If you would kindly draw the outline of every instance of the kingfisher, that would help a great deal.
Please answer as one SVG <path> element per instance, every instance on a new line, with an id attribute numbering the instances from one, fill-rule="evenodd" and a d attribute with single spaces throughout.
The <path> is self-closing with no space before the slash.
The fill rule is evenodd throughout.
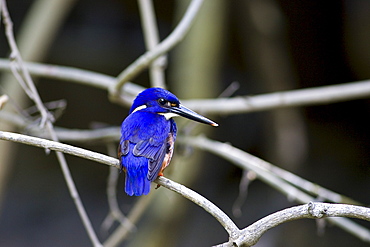
<path id="1" fill-rule="evenodd" d="M 163 176 L 163 171 L 169 164 L 172 158 L 177 131 L 176 124 L 172 117 L 180 116 L 202 123 L 214 126 L 218 126 L 218 124 L 182 105 L 177 97 L 167 90 L 160 88 L 149 88 L 138 94 L 133 103 L 128 115 L 121 124 L 121 136 L 118 151 L 121 169 L 125 172 L 125 192 L 130 196 L 136 196 L 147 195 L 150 191 L 151 182 L 155 180 L 158 176 Z"/>

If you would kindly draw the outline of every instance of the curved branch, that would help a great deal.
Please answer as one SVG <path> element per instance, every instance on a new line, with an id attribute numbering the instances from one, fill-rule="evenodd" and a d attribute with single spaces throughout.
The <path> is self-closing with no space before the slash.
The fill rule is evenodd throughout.
<path id="1" fill-rule="evenodd" d="M 23 62 L 24 66 L 27 68 L 28 72 L 35 76 L 43 77 L 52 79 L 61 80 L 72 82 L 105 90 L 115 85 L 116 78 L 112 76 L 107 75 L 91 71 L 71 67 L 30 62 Z M 124 86 L 120 93 L 120 102 L 127 106 L 130 106 L 134 98 L 137 94 L 145 89 L 139 85 L 127 82 Z M 8 59 L 0 59 L 0 70 L 8 71 L 12 70 Z"/>
<path id="2" fill-rule="evenodd" d="M 115 99 L 118 95 L 118 93 L 123 85 L 134 77 L 143 70 L 148 67 L 149 64 L 162 55 L 166 53 L 170 50 L 182 40 L 190 28 L 194 21 L 196 17 L 203 2 L 203 0 L 193 0 L 190 4 L 184 16 L 178 25 L 170 35 L 153 49 L 145 53 L 141 56 L 123 71 L 121 73 L 117 78 L 117 82 L 115 86 L 110 88 L 110 93 Z"/>
<path id="3" fill-rule="evenodd" d="M 261 219 L 249 226 L 241 230 L 242 234 L 239 238 L 234 240 L 237 246 L 251 246 L 255 244 L 265 232 L 281 224 L 294 220 L 309 218 L 310 219 L 317 219 L 329 217 L 347 217 L 360 219 L 370 221 L 370 208 L 358 206 L 343 204 L 315 203 L 311 202 L 307 204 L 289 208 L 280 211 L 267 216 Z"/>
<path id="4" fill-rule="evenodd" d="M 309 203 L 308 205 L 295 207 L 281 211 L 263 218 L 245 229 L 239 230 L 235 224 L 227 215 L 211 202 L 197 193 L 179 184 L 164 177 L 159 177 L 155 182 L 179 194 L 192 201 L 203 208 L 219 221 L 228 233 L 230 237 L 230 241 L 219 246 L 232 246 L 231 243 L 253 245 L 262 235 L 266 231 L 282 223 L 292 220 L 304 218 L 344 217 L 348 217 L 357 218 L 370 221 L 370 209 L 364 207 L 340 204 L 316 203 Z M 53 141 L 46 140 L 41 138 L 34 137 L 8 132 L 0 131 L 0 139 L 21 143 L 66 153 L 119 168 L 119 163 L 118 159 L 105 155 Z M 365 241 L 370 242 L 370 232 L 346 219 L 329 218 L 331 221 L 342 227 L 345 225 L 352 229 L 351 232 Z"/>
<path id="5" fill-rule="evenodd" d="M 310 203 L 285 209 L 269 215 L 257 221 L 251 225 L 241 230 L 241 235 L 236 239 L 232 239 L 228 242 L 221 244 L 215 246 L 220 247 L 245 246 L 252 246 L 256 244 L 265 232 L 279 225 L 290 221 L 302 219 L 318 219 L 330 217 L 347 217 L 360 219 L 370 221 L 370 208 L 345 204 L 332 204 L 326 203 L 310 202 Z M 362 241 L 370 242 L 369 234 L 363 236 Z"/>
<path id="6" fill-rule="evenodd" d="M 120 168 L 119 161 L 118 159 L 95 152 L 89 151 L 88 150 L 57 142 L 44 139 L 15 133 L 0 131 L 0 139 L 9 141 L 16 142 L 52 150 L 65 153 L 98 162 L 104 164 Z M 188 199 L 192 201 L 203 208 L 219 221 L 232 238 L 237 238 L 239 230 L 232 220 L 222 211 L 215 205 L 204 197 L 180 184 L 179 184 L 164 177 L 159 177 L 155 182 L 166 188 L 178 193 Z"/>
<path id="7" fill-rule="evenodd" d="M 155 182 L 164 187 L 175 192 L 192 201 L 204 209 L 209 213 L 217 220 L 218 220 L 228 233 L 231 239 L 233 239 L 239 236 L 239 229 L 231 219 L 221 210 L 215 205 L 211 202 L 199 194 L 180 184 L 172 181 L 162 176 L 157 178 Z"/>

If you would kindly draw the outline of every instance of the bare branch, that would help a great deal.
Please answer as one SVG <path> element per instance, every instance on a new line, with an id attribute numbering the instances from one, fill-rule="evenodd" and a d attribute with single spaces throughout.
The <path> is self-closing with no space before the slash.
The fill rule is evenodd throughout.
<path id="1" fill-rule="evenodd" d="M 227 144 L 209 140 L 204 137 L 195 137 L 187 138 L 179 135 L 178 141 L 179 143 L 183 142 L 190 145 L 203 149 L 225 158 L 244 169 L 249 169 L 253 170 L 255 166 L 260 166 L 260 168 L 279 177 L 283 180 L 287 182 L 292 186 L 296 186 L 301 190 L 307 191 L 314 196 L 329 201 L 339 203 L 349 203 L 358 205 L 362 204 L 352 199 L 329 190 L 302 178 L 292 173 L 271 164 Z M 61 128 L 56 127 L 57 133 L 59 139 L 64 141 L 77 143 L 91 141 L 116 141 L 119 139 L 120 127 L 111 127 L 92 130 L 82 130 L 78 129 L 74 130 Z M 31 132 L 39 136 L 43 136 L 41 132 L 34 128 Z M 17 118 L 14 114 L 14 123 L 22 124 L 22 120 Z M 12 115 L 7 117 L 3 119 L 13 119 Z M 298 196 L 294 192 L 291 196 Z M 3 115 L 0 111 L 0 120 Z"/>
<path id="2" fill-rule="evenodd" d="M 228 233 L 231 238 L 237 238 L 239 230 L 233 221 L 221 210 L 215 205 L 211 202 L 199 194 L 195 192 L 180 184 L 174 182 L 164 177 L 159 177 L 154 181 L 162 186 L 175 192 L 192 201 L 201 207 L 209 213 L 218 220 Z"/>
<path id="3" fill-rule="evenodd" d="M 290 107 L 317 105 L 334 103 L 370 97 L 370 80 L 363 80 L 365 81 L 351 82 L 341 84 L 294 90 L 270 93 L 252 96 L 240 96 L 228 98 L 206 99 L 181 100 L 182 103 L 193 110 L 207 114 L 223 115 L 228 114 L 237 114 Z M 30 73 L 39 76 L 78 83 L 99 88 L 106 90 L 110 87 L 114 86 L 115 78 L 110 76 L 85 70 L 53 65 L 48 65 L 37 63 L 24 63 Z M 146 89 L 136 84 L 130 83 L 126 83 L 121 91 L 120 102 L 129 107 L 137 94 Z M 10 70 L 10 66 L 8 60 L 0 59 L 0 70 Z"/>
<path id="4" fill-rule="evenodd" d="M 115 85 L 116 78 L 111 76 L 99 73 L 67 66 L 52 65 L 39 63 L 29 62 L 24 62 L 24 65 L 32 75 L 53 79 L 62 80 L 72 82 L 105 90 Z M 127 82 L 122 89 L 120 93 L 120 102 L 127 106 L 130 106 L 134 98 L 137 94 L 145 89 L 139 85 Z M 0 59 L 0 70 L 10 71 L 11 67 L 8 59 Z"/>
<path id="5" fill-rule="evenodd" d="M 13 32 L 13 24 L 10 17 L 5 0 L 2 0 L 2 7 L 1 12 L 3 17 L 3 21 L 5 28 L 5 32 L 11 51 L 10 57 L 15 63 L 12 64 L 16 66 L 12 71 L 20 83 L 24 90 L 28 95 L 35 103 L 38 107 L 40 111 L 42 117 L 41 126 L 44 126 L 49 117 L 48 113 L 42 105 L 41 100 L 33 83 L 31 77 L 26 68 L 23 64 L 22 58 L 20 54 L 17 46 L 15 40 Z"/>
<path id="6" fill-rule="evenodd" d="M 150 203 L 154 197 L 154 193 L 150 193 L 149 195 L 140 197 L 137 202 L 133 205 L 132 209 L 128 215 L 127 217 L 129 221 L 133 224 L 135 224 L 141 217 L 150 204 Z M 119 245 L 123 240 L 127 238 L 129 233 L 130 233 L 130 228 L 128 228 L 124 225 L 120 225 L 109 237 L 104 243 L 104 247 L 114 247 Z"/>
<path id="7" fill-rule="evenodd" d="M 1 13 L 2 13 L 6 36 L 11 50 L 11 59 L 14 60 L 15 68 L 13 72 L 18 81 L 30 98 L 33 100 L 41 115 L 40 127 L 45 127 L 50 136 L 56 142 L 58 139 L 52 123 L 53 117 L 44 106 L 42 101 L 27 69 L 24 65 L 23 60 L 19 52 L 14 36 L 13 29 L 13 25 L 6 5 L 6 1 L 2 0 L 2 4 Z M 76 187 L 70 173 L 64 154 L 60 152 L 56 152 L 56 155 L 62 170 L 68 188 L 86 231 L 91 241 L 96 247 L 100 247 L 101 245 L 96 235 L 79 195 Z"/>
<path id="8" fill-rule="evenodd" d="M 128 232 L 132 232 L 136 230 L 136 226 L 125 216 L 119 208 L 117 197 L 117 184 L 120 172 L 114 167 L 110 167 L 108 179 L 107 184 L 107 199 L 110 211 L 101 224 L 101 228 L 104 233 L 108 231 L 113 225 L 116 221 L 119 222 L 122 227 Z"/>
<path id="9" fill-rule="evenodd" d="M 283 211 L 284 218 L 279 219 L 279 214 L 274 214 L 263 219 L 239 232 L 237 227 L 231 219 L 215 205 L 197 193 L 189 189 L 184 186 L 163 177 L 159 177 L 155 182 L 167 188 L 180 194 L 203 208 L 219 221 L 229 234 L 230 238 L 232 242 L 243 243 L 246 241 L 252 241 L 248 236 L 252 233 L 260 231 L 259 236 L 253 235 L 253 241 L 257 241 L 262 234 L 269 229 L 277 225 L 287 221 L 302 218 L 342 217 L 351 217 L 366 220 L 370 220 L 370 216 L 369 209 L 364 207 L 348 205 L 336 206 L 341 204 L 324 204 L 324 209 L 320 206 L 316 207 L 316 205 L 322 205 L 317 203 L 309 203 L 310 212 L 306 213 L 299 213 L 302 208 L 296 213 L 296 209 L 291 209 L 294 211 Z M 115 158 L 94 152 L 64 144 L 39 138 L 8 132 L 0 131 L 0 139 L 17 142 L 66 153 L 119 168 L 119 161 Z M 347 219 L 330 218 L 327 219 L 366 241 L 370 241 L 370 232 L 364 228 L 352 222 Z M 114 242 L 119 238 L 119 230 L 115 236 L 116 240 L 110 239 Z M 267 225 L 266 224 L 267 220 L 271 225 L 267 228 L 260 225 Z M 229 242 L 221 246 L 231 246 Z M 230 153 L 230 149 L 226 148 L 225 152 Z M 270 219 L 275 223 L 271 224 Z M 200 140 L 195 139 L 197 143 Z M 287 212 L 291 212 L 289 215 Z"/>
<path id="10" fill-rule="evenodd" d="M 370 97 L 370 80 L 363 80 L 365 81 L 352 82 L 341 84 L 294 90 L 270 93 L 253 96 L 242 96 L 230 98 L 202 100 L 183 100 L 182 103 L 192 109 L 210 114 L 236 114 L 290 107 L 305 106 L 327 104 L 346 101 L 350 100 L 366 98 Z"/>
<path id="11" fill-rule="evenodd" d="M 363 207 L 344 204 L 315 203 L 311 202 L 307 204 L 289 208 L 280 211 L 269 215 L 261 219 L 249 226 L 241 230 L 242 233 L 238 239 L 235 239 L 230 242 L 216 246 L 251 246 L 255 245 L 265 232 L 279 225 L 293 220 L 304 219 L 306 218 L 311 219 L 319 219 L 329 217 L 348 217 L 361 219 L 370 221 L 370 208 Z M 369 235 L 362 240 L 369 242 Z"/>
<path id="12" fill-rule="evenodd" d="M 348 199 L 344 197 L 321 187 L 315 188 L 314 184 L 306 180 L 296 180 L 298 176 L 294 176 L 295 179 L 294 184 L 284 180 L 287 176 L 283 178 L 278 175 L 273 173 L 272 169 L 268 169 L 274 166 L 273 165 L 265 161 L 247 153 L 228 144 L 210 140 L 204 137 L 194 137 L 190 138 L 186 137 L 178 138 L 178 142 L 191 145 L 210 152 L 227 160 L 237 165 L 243 169 L 251 170 L 255 172 L 258 178 L 270 185 L 290 198 L 302 203 L 307 203 L 311 201 L 315 201 L 316 198 L 310 195 L 311 194 L 318 195 L 316 196 L 325 199 L 332 200 L 336 198 L 340 202 L 344 201 L 343 198 Z M 328 220 L 346 231 L 362 239 L 360 233 L 364 233 L 370 236 L 370 231 L 347 219 L 329 218 Z M 311 188 L 310 194 L 303 191 L 308 189 Z M 298 181 L 302 182 L 303 184 L 297 183 Z M 326 193 L 318 194 L 323 191 Z M 313 185 L 306 186 L 311 183 Z"/>
<path id="13" fill-rule="evenodd" d="M 40 138 L 8 132 L 0 131 L 0 139 L 15 142 L 21 143 L 65 153 L 79 157 L 95 161 L 104 164 L 120 168 L 119 161 L 118 159 L 105 155 L 69 145 Z M 184 186 L 163 177 L 159 177 L 156 182 L 164 187 L 176 192 L 187 198 L 202 207 L 219 221 L 229 234 L 231 236 L 236 238 L 238 229 L 231 219 L 215 205 L 197 193 L 189 189 Z"/>
<path id="14" fill-rule="evenodd" d="M 123 71 L 121 73 L 117 78 L 117 84 L 113 87 L 109 88 L 109 91 L 112 97 L 115 98 L 119 97 L 118 93 L 123 85 L 134 77 L 143 70 L 148 67 L 149 64 L 162 55 L 166 53 L 170 50 L 176 45 L 183 39 L 193 23 L 202 4 L 204 0 L 192 0 L 184 16 L 178 25 L 170 35 L 153 49 L 145 53 L 141 56 Z"/>
<path id="15" fill-rule="evenodd" d="M 118 168 L 120 167 L 118 159 L 113 158 L 109 156 L 94 152 L 90 151 L 70 145 L 64 144 L 57 142 L 36 137 L 29 136 L 10 132 L 0 131 L 0 139 L 29 145 L 61 152 L 65 153 L 97 162 Z"/>
<path id="16" fill-rule="evenodd" d="M 56 65 L 45 64 L 32 62 L 24 62 L 23 64 L 32 75 L 42 77 L 73 82 L 98 88 L 107 90 L 110 86 L 114 85 L 115 79 L 114 77 L 95 72 L 90 71 L 76 68 L 72 67 Z M 0 70 L 10 70 L 10 63 L 8 59 L 0 59 Z"/>
<path id="17" fill-rule="evenodd" d="M 185 137 L 177 139 L 179 143 L 190 144 L 190 145 L 208 151 L 229 161 L 237 165 L 243 169 L 246 169 L 254 171 L 258 177 L 260 179 L 291 198 L 299 201 L 300 202 L 306 203 L 314 200 L 314 198 L 292 185 L 281 179 L 274 174 L 263 166 L 264 161 L 243 151 L 232 146 L 226 143 L 221 143 L 216 141 L 210 140 L 204 137 L 200 136 L 200 137 L 191 138 Z"/>
<path id="18" fill-rule="evenodd" d="M 155 11 L 153 5 L 152 0 L 138 0 L 139 7 L 140 11 L 141 20 L 146 46 L 149 51 L 154 49 L 159 42 L 159 37 L 157 24 L 155 16 Z M 164 69 L 167 63 L 167 59 L 164 54 L 153 61 L 150 67 L 150 79 L 152 87 L 157 87 L 166 88 L 165 83 Z"/>
<path id="19" fill-rule="evenodd" d="M 344 204 L 334 204 L 314 202 L 310 202 L 307 204 L 298 206 L 286 209 L 270 215 L 258 221 L 244 229 L 243 230 L 244 234 L 248 233 L 246 232 L 253 233 L 260 232 L 260 236 L 261 235 L 268 230 L 276 226 L 289 221 L 307 218 L 315 219 L 319 219 L 329 217 L 343 217 L 356 218 L 364 220 L 370 221 L 370 208 L 359 206 Z"/>
<path id="20" fill-rule="evenodd" d="M 302 191 L 306 191 L 314 196 L 332 202 L 341 203 L 362 204 L 349 198 L 324 188 L 287 171 L 239 149 L 227 143 L 223 143 L 208 139 L 204 136 L 192 137 L 191 138 L 182 136 L 181 138 L 178 138 L 178 142 L 200 148 L 228 160 L 243 169 L 254 171 L 259 178 L 269 184 L 289 197 L 303 203 L 315 200 L 315 198 Z"/>

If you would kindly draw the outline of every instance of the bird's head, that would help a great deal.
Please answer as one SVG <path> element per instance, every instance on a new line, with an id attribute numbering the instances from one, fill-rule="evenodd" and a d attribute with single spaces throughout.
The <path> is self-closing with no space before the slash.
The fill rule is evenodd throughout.
<path id="1" fill-rule="evenodd" d="M 175 95 L 168 91 L 164 89 L 160 88 L 148 88 L 140 93 L 135 99 L 132 106 L 130 110 L 130 114 L 139 111 L 144 111 L 156 113 L 164 116 L 167 120 L 171 118 L 176 116 L 180 116 L 202 123 L 208 124 L 214 126 L 218 126 L 218 124 L 207 118 L 189 109 L 182 105 L 179 100 Z"/>

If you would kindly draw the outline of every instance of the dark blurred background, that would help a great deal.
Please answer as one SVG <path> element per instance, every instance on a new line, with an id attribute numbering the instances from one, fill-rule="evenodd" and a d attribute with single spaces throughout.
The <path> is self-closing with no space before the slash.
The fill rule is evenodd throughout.
<path id="1" fill-rule="evenodd" d="M 342 83 L 370 78 L 370 2 L 365 0 L 329 1 L 305 0 L 290 1 L 280 0 L 206 1 L 194 27 L 182 44 L 169 53 L 166 74 L 168 88 L 181 98 L 215 98 L 234 81 L 239 81 L 240 87 L 233 95 L 248 95 Z M 220 125 L 218 129 L 196 128 L 195 133 L 206 132 L 208 137 L 231 144 L 320 185 L 368 205 L 370 201 L 370 101 L 366 99 L 320 106 L 304 107 L 236 115 L 212 116 Z M 12 143 L 13 155 L 6 163 L 10 167 L 3 182 L 0 218 L 0 246 L 91 246 L 69 193 L 54 154 L 46 155 L 44 150 Z M 146 50 L 143 38 L 137 1 L 101 0 L 71 1 L 70 9 L 49 45 L 42 50 L 45 54 L 33 60 L 54 64 L 81 68 L 116 76 Z M 235 166 L 215 156 L 195 150 L 186 151 L 178 144 L 172 165 L 165 175 L 200 193 L 224 210 L 242 228 L 271 213 L 298 204 L 257 179 L 249 186 L 247 199 L 241 208 L 242 216 L 234 217 L 231 209 L 237 197 L 242 171 Z M 227 241 L 227 234 L 217 221 L 193 203 L 161 188 L 150 193 L 158 194 L 159 199 L 154 201 L 137 225 L 137 232 L 131 235 L 121 246 L 209 246 Z M 109 102 L 106 91 L 72 83 L 39 78 L 36 83 L 43 102 L 65 99 L 67 103 L 64 113 L 56 122 L 57 126 L 86 129 L 97 123 L 109 126 L 118 126 L 127 114 L 128 109 Z M 319 235 L 315 220 L 299 220 L 279 226 L 265 234 L 256 246 L 284 247 L 289 246 L 369 246 L 360 240 L 329 223 Z M 106 183 L 109 167 L 74 157 L 66 156 L 71 172 L 94 227 L 103 241 L 108 235 L 99 231 L 102 222 L 108 211 L 106 196 Z M 188 1 L 154 1 L 160 35 L 162 40 L 171 32 L 184 12 Z M 31 7 L 37 1 L 13 0 L 7 2 L 17 35 Z M 117 197 L 124 213 L 129 212 L 136 199 L 127 197 L 123 191 L 123 175 Z M 0 54 L 3 59 L 10 56 L 2 25 L 0 37 Z M 99 143 L 75 144 L 102 153 L 107 153 L 106 145 Z M 149 77 L 146 71 L 132 81 L 148 88 Z M 15 96 L 5 90 L 5 81 L 0 81 L 0 94 L 7 93 L 11 99 L 10 105 L 20 104 Z M 179 121 L 179 130 L 186 125 L 186 121 Z M 357 221 L 369 229 L 368 222 Z M 24 107 L 32 106 L 28 100 Z"/>

